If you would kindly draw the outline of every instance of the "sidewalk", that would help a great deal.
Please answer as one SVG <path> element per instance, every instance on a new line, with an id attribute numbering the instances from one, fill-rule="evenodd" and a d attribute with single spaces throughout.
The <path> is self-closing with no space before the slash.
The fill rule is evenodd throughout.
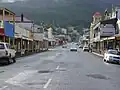
<path id="1" fill-rule="evenodd" d="M 49 51 L 47 50 L 42 50 L 44 51 L 34 52 L 28 52 L 22 55 L 21 56 L 21 52 L 17 52 L 16 54 L 16 58 L 19 58 L 29 56 L 33 55 L 44 52 Z"/>
<path id="2" fill-rule="evenodd" d="M 21 52 L 17 52 L 16 54 L 16 58 L 26 57 L 29 56 L 34 55 L 40 53 L 46 52 L 50 50 L 50 49 L 54 49 L 60 46 L 53 46 L 55 47 L 50 47 L 47 49 L 42 50 L 37 52 L 28 52 L 22 55 L 21 56 Z"/>
<path id="3" fill-rule="evenodd" d="M 94 52 L 92 52 L 93 54 L 99 56 L 100 57 L 104 57 L 104 55 Z"/>

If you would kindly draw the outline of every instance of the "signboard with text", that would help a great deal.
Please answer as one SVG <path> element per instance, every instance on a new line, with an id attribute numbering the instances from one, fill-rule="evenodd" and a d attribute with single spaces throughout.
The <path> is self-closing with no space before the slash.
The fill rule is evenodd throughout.
<path id="1" fill-rule="evenodd" d="M 115 29 L 113 25 L 111 24 L 106 24 L 105 26 L 100 28 L 100 36 L 111 36 L 115 35 Z"/>

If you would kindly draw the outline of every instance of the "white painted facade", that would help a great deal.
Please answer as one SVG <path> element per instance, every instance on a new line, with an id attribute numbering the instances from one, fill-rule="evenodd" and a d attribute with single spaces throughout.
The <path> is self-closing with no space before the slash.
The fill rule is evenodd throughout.
<path id="1" fill-rule="evenodd" d="M 22 31 L 24 34 L 24 29 L 19 27 L 16 23 L 15 28 L 15 38 L 22 38 Z"/>
<path id="2" fill-rule="evenodd" d="M 19 24 L 15 24 L 15 38 L 20 38 L 30 40 L 32 40 L 32 38 L 30 38 L 30 34 L 32 32 L 28 30 L 23 28 L 24 27 L 19 26 Z"/>
<path id="3" fill-rule="evenodd" d="M 100 32 L 98 32 L 98 34 L 94 39 L 93 38 L 94 42 L 100 41 Z"/>
<path id="4" fill-rule="evenodd" d="M 34 33 L 34 40 L 43 41 L 44 38 L 44 34 L 38 33 Z"/>
<path id="5" fill-rule="evenodd" d="M 117 21 L 119 32 L 120 35 L 120 20 Z"/>
<path id="6" fill-rule="evenodd" d="M 49 39 L 53 39 L 53 33 L 52 35 L 53 30 L 54 29 L 50 28 L 46 30 L 48 30 L 48 37 Z"/>
<path id="7" fill-rule="evenodd" d="M 63 28 L 61 29 L 62 31 L 62 33 L 67 34 L 67 29 Z"/>

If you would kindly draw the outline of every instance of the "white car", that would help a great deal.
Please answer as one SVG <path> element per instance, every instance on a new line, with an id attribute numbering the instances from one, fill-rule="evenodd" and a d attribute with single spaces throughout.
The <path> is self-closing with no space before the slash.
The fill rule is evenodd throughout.
<path id="1" fill-rule="evenodd" d="M 11 48 L 10 44 L 2 42 L 0 42 L 0 60 L 6 60 L 7 62 L 7 64 L 9 64 L 13 62 L 16 62 L 15 57 L 16 51 L 15 50 Z"/>
<path id="2" fill-rule="evenodd" d="M 120 55 L 118 51 L 116 50 L 107 50 L 109 51 L 105 52 L 103 60 L 106 62 L 108 62 L 119 63 L 120 65 Z"/>
<path id="3" fill-rule="evenodd" d="M 88 46 L 84 46 L 83 49 L 83 51 L 85 51 L 89 52 L 89 47 Z"/>
<path id="4" fill-rule="evenodd" d="M 76 46 L 72 46 L 70 49 L 70 51 L 77 51 L 77 47 Z"/>

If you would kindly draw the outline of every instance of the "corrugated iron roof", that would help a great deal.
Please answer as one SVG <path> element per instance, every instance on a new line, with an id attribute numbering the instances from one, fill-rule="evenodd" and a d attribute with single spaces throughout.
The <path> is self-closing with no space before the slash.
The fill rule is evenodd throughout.
<path id="1" fill-rule="evenodd" d="M 13 21 L 13 17 L 11 16 L 4 16 L 4 21 Z M 28 19 L 25 17 L 23 17 L 23 21 L 24 20 L 23 22 L 28 22 L 29 23 L 30 21 L 30 23 L 34 21 Z M 15 21 L 21 22 L 21 16 L 16 16 L 15 19 Z M 2 20 L 2 15 L 0 15 L 0 20 Z"/>

